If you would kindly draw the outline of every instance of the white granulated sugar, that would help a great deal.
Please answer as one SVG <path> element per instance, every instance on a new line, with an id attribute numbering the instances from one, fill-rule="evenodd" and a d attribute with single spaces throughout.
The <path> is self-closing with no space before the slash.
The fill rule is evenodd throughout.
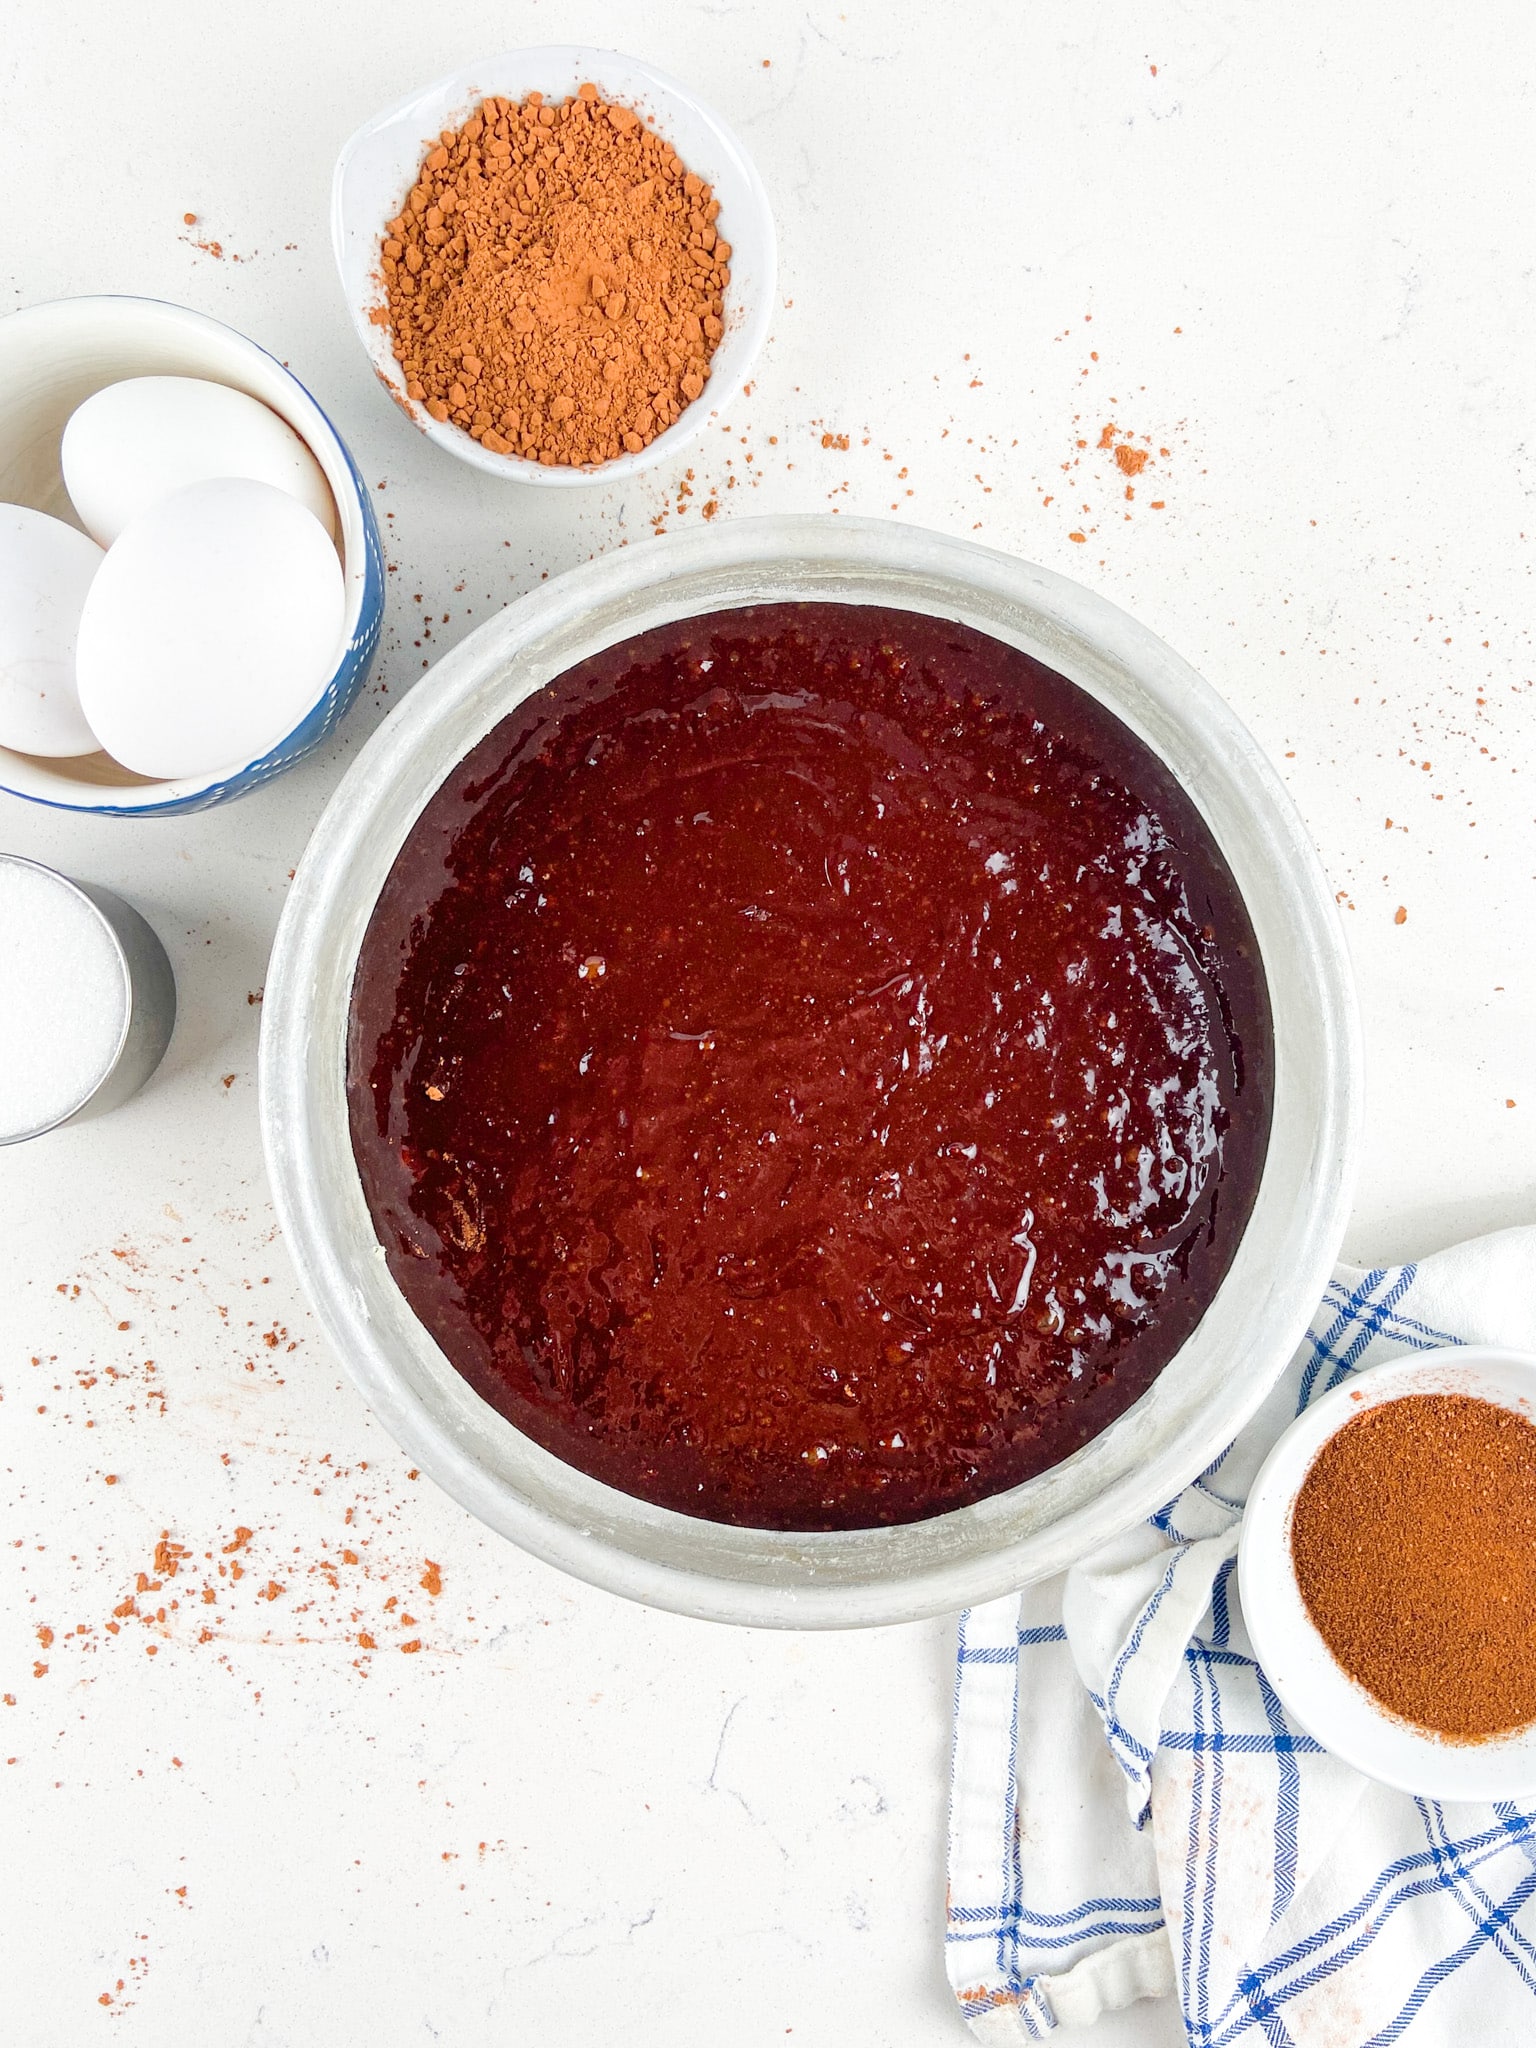
<path id="1" fill-rule="evenodd" d="M 0 1140 L 9 1140 L 46 1128 L 81 1106 L 104 1077 L 116 1053 L 128 1004 L 127 979 L 115 944 L 92 907 L 51 873 L 0 858 Z"/>

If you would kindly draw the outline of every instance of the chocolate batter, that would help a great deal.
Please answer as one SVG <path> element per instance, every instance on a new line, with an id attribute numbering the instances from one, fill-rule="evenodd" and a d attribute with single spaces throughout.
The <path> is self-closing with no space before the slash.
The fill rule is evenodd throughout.
<path id="1" fill-rule="evenodd" d="M 1012 1486 L 1068 1456 L 1135 1400 L 1195 1327 L 1230 1264 L 1257 1190 L 1270 1119 L 1270 1014 L 1252 929 L 1213 837 L 1166 770 L 1117 720 L 1057 673 L 975 630 L 898 611 L 802 603 L 715 614 L 657 630 L 586 661 L 525 702 L 452 773 L 409 836 L 374 912 L 357 970 L 348 1075 L 353 1137 L 365 1192 L 394 1277 L 448 1357 L 490 1403 L 559 1457 L 625 1491 L 690 1514 L 764 1528 L 835 1529 L 917 1520 Z"/>

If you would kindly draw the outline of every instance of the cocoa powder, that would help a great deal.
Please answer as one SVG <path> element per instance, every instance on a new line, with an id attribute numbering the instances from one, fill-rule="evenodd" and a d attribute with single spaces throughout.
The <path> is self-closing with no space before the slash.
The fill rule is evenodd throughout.
<path id="1" fill-rule="evenodd" d="M 374 316 L 392 327 L 392 348 L 405 376 L 407 396 L 440 421 L 452 421 L 493 453 L 516 454 L 549 465 L 592 465 L 641 450 L 702 395 L 724 324 L 730 246 L 716 232 L 719 205 L 711 190 L 633 109 L 603 102 L 591 84 L 557 106 L 532 93 L 522 103 L 487 97 L 458 130 L 444 130 L 382 242 L 381 266 L 388 301 Z"/>
<path id="2" fill-rule="evenodd" d="M 1522 1415 L 1483 1399 L 1434 1393 L 1389 1399 L 1349 1420 L 1318 1452 L 1297 1497 L 1290 1541 L 1298 1585 L 1312 1620 L 1340 1665 L 1389 1710 L 1431 1731 L 1461 1741 L 1485 1739 L 1536 1720 L 1536 1427 Z"/>

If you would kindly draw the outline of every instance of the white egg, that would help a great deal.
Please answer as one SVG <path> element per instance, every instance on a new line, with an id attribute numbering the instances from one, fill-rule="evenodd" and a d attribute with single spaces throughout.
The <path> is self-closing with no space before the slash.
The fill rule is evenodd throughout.
<path id="1" fill-rule="evenodd" d="M 250 477 L 285 491 L 307 507 L 330 535 L 335 533 L 335 507 L 325 476 L 308 446 L 275 411 L 242 391 L 203 379 L 151 375 L 116 383 L 95 393 L 74 412 L 64 429 L 61 456 L 66 487 L 84 526 L 103 546 L 110 546 L 131 521 L 161 499 L 196 482 L 222 477 Z"/>
<path id="2" fill-rule="evenodd" d="M 128 526 L 107 553 L 86 601 L 80 625 L 76 666 L 81 706 L 104 747 L 123 765 L 147 776 L 171 780 L 255 761 L 296 727 L 316 701 L 340 659 L 345 610 L 344 578 L 335 547 L 311 512 L 271 484 L 244 479 L 220 479 L 192 485 L 151 507 Z"/>
<path id="3" fill-rule="evenodd" d="M 0 504 L 0 745 L 44 757 L 74 757 L 98 751 L 100 744 L 80 707 L 75 674 L 77 633 L 86 596 L 105 557 L 95 542 L 66 523 L 26 507 Z"/>

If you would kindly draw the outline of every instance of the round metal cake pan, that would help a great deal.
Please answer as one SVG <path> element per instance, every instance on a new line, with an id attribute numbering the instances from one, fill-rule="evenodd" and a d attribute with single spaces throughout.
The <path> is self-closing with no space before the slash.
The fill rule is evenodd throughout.
<path id="1" fill-rule="evenodd" d="M 549 1563 L 613 1592 L 696 1616 L 759 1626 L 834 1627 L 885 1624 L 951 1611 L 1059 1571 L 1171 1498 L 1219 1454 L 1259 1404 L 1293 1351 L 1329 1278 L 1349 1211 L 1362 1101 L 1359 1030 L 1348 960 L 1333 900 L 1303 824 L 1258 744 L 1217 694 L 1158 637 L 1097 594 L 1033 564 L 911 526 L 836 517 L 737 519 L 603 557 L 533 590 L 451 651 L 367 743 L 323 813 L 288 896 L 266 984 L 261 1053 L 262 1126 L 274 1197 L 289 1248 L 323 1328 L 378 1417 L 425 1472 L 482 1521 Z M 1062 673 L 1116 713 L 1169 767 L 1206 820 L 1237 881 L 1260 947 L 1274 1022 L 1273 1119 L 1258 1196 L 1232 1265 L 1195 1331 L 1138 1401 L 1065 1461 L 1014 1489 L 918 1523 L 848 1532 L 784 1533 L 732 1527 L 663 1510 L 596 1481 L 542 1449 L 476 1395 L 417 1320 L 388 1271 L 353 1160 L 345 1086 L 347 1029 L 355 961 L 377 897 L 411 825 L 453 767 L 525 696 L 597 651 L 680 617 L 793 599 L 878 604 L 960 621 L 1021 649 Z"/>

